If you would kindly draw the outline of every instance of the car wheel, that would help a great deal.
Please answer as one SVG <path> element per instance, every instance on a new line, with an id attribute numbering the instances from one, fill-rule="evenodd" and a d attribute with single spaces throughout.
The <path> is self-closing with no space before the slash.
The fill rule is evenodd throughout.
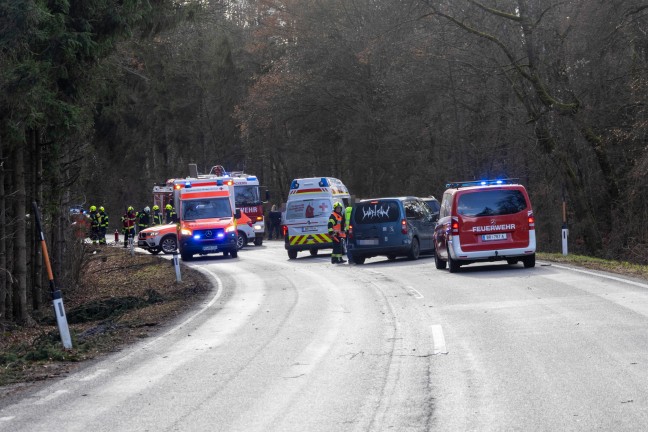
<path id="1" fill-rule="evenodd" d="M 452 258 L 450 254 L 449 249 L 448 252 L 447 261 L 450 273 L 455 273 L 459 271 L 460 267 L 460 265 L 458 261 L 453 259 Z"/>
<path id="2" fill-rule="evenodd" d="M 254 245 L 257 246 L 261 246 L 263 243 L 263 238 L 261 237 L 255 237 L 254 241 Z"/>
<path id="3" fill-rule="evenodd" d="M 183 261 L 191 261 L 193 257 L 193 254 L 189 253 L 187 253 L 181 252 L 181 257 Z"/>
<path id="4" fill-rule="evenodd" d="M 407 256 L 409 260 L 415 260 L 419 258 L 420 252 L 420 247 L 418 238 L 413 238 L 412 241 L 411 245 L 410 250 Z"/>
<path id="5" fill-rule="evenodd" d="M 298 251 L 294 250 L 289 250 L 287 251 L 289 259 L 296 259 L 297 257 Z"/>
<path id="6" fill-rule="evenodd" d="M 314 257 L 318 255 L 318 249 L 311 249 L 310 251 L 310 255 Z"/>
<path id="7" fill-rule="evenodd" d="M 535 267 L 535 254 L 532 254 L 532 255 L 524 257 L 523 259 L 523 263 L 525 268 L 530 268 Z"/>
<path id="8" fill-rule="evenodd" d="M 446 269 L 446 261 L 440 258 L 439 254 L 435 252 L 435 263 L 436 269 L 442 270 Z"/>
<path id="9" fill-rule="evenodd" d="M 513 259 L 511 258 L 506 260 L 509 265 L 514 265 L 518 263 L 518 260 L 517 259 Z"/>
<path id="10" fill-rule="evenodd" d="M 230 254 L 232 258 L 237 258 L 238 254 L 238 251 L 234 250 L 230 251 Z"/>
<path id="11" fill-rule="evenodd" d="M 239 250 L 246 246 L 247 244 L 247 237 L 242 231 L 238 231 L 237 242 L 237 249 Z"/>
<path id="12" fill-rule="evenodd" d="M 350 261 L 351 261 L 356 264 L 361 265 L 362 265 L 366 262 L 365 261 L 366 258 L 362 256 L 358 256 L 352 255 L 354 256 L 350 257 Z"/>
<path id="13" fill-rule="evenodd" d="M 228 251 L 224 251 L 223 253 L 223 257 L 228 257 L 230 252 Z"/>
<path id="14" fill-rule="evenodd" d="M 160 243 L 161 250 L 166 254 L 171 254 L 175 252 L 177 248 L 176 236 L 172 235 L 168 235 L 163 238 L 162 239 Z"/>
<path id="15" fill-rule="evenodd" d="M 393 261 L 396 260 L 396 255 L 387 255 L 387 257 L 389 261 Z"/>

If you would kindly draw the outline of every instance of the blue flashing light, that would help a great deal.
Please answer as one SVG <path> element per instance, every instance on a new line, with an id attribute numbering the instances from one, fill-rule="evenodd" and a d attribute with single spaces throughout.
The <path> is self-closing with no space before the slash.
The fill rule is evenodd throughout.
<path id="1" fill-rule="evenodd" d="M 329 185 L 328 179 L 326 178 L 321 178 L 320 183 L 319 181 L 319 186 L 322 187 L 328 187 Z"/>
<path id="2" fill-rule="evenodd" d="M 186 181 L 185 184 L 185 188 L 191 188 L 192 186 L 192 185 L 190 181 Z"/>
<path id="3" fill-rule="evenodd" d="M 194 240 L 199 240 L 201 237 L 201 235 L 199 234 L 194 234 L 193 237 Z"/>
<path id="4" fill-rule="evenodd" d="M 251 177 L 247 177 L 247 181 L 257 181 L 257 177 L 253 176 L 249 176 Z"/>
<path id="5" fill-rule="evenodd" d="M 217 179 L 216 181 L 216 185 L 218 186 L 222 186 L 223 184 L 223 180 L 221 179 Z"/>
<path id="6" fill-rule="evenodd" d="M 518 184 L 520 179 L 514 178 L 508 178 L 506 179 L 482 180 L 470 181 L 452 182 L 446 184 L 446 188 L 456 188 L 476 186 L 498 185 L 513 184 Z"/>
<path id="7" fill-rule="evenodd" d="M 223 233 L 218 233 L 217 236 L 217 238 L 221 239 L 225 237 L 225 234 Z"/>
<path id="8" fill-rule="evenodd" d="M 298 184 L 297 180 L 293 180 L 291 183 L 290 189 L 292 190 L 300 188 L 299 187 L 299 182 Z"/>

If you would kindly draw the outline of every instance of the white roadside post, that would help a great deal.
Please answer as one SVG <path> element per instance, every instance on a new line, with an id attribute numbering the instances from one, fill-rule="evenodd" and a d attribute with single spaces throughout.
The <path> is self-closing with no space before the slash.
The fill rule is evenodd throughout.
<path id="1" fill-rule="evenodd" d="M 43 255 L 47 271 L 52 298 L 54 310 L 62 342 L 65 349 L 72 349 L 72 343 L 67 320 L 65 313 L 61 291 L 56 287 L 50 261 L 44 234 L 42 229 L 38 207 L 36 202 L 32 203 L 33 208 Z"/>
<path id="2" fill-rule="evenodd" d="M 177 283 L 182 281 L 181 276 L 181 274 L 179 262 L 179 255 L 177 251 L 173 251 L 173 262 L 175 270 L 176 275 L 176 279 Z"/>
<path id="3" fill-rule="evenodd" d="M 563 188 L 563 192 L 562 215 L 563 220 L 562 229 L 562 254 L 566 256 L 568 253 L 568 243 L 567 241 L 569 232 L 567 223 L 566 210 L 566 203 L 565 196 Z"/>

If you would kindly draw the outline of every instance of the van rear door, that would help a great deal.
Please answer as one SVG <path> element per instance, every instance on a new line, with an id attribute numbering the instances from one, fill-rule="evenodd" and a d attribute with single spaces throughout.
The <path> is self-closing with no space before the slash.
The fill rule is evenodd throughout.
<path id="1" fill-rule="evenodd" d="M 459 238 L 462 250 L 468 252 L 500 249 L 523 248 L 529 244 L 529 218 L 531 207 L 526 190 L 519 186 L 501 188 L 468 190 L 459 191 L 456 196 L 457 219 L 459 232 Z"/>
<path id="2" fill-rule="evenodd" d="M 395 200 L 371 200 L 373 201 L 362 202 L 355 205 L 353 216 L 353 229 L 354 241 L 357 247 L 370 246 L 374 247 L 379 246 L 396 246 L 402 244 L 401 238 L 402 236 L 400 224 L 401 218 L 401 214 L 399 202 Z"/>

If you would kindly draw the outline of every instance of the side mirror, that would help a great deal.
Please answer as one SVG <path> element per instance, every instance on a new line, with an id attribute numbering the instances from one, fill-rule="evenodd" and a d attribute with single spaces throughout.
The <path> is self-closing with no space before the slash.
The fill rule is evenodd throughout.
<path id="1" fill-rule="evenodd" d="M 240 219 L 241 217 L 241 213 L 240 209 L 237 208 L 234 215 L 236 219 Z"/>

